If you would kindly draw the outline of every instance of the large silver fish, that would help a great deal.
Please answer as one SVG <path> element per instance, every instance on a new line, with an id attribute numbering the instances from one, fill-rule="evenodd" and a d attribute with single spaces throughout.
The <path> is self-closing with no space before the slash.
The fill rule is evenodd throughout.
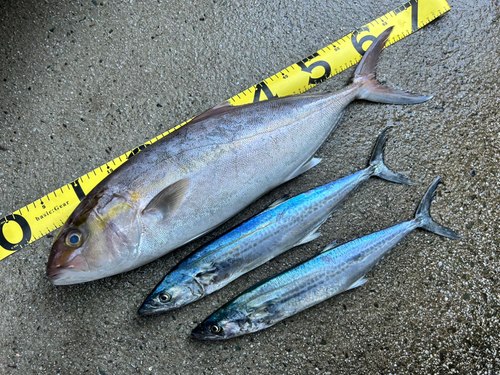
<path id="1" fill-rule="evenodd" d="M 437 178 L 423 198 L 417 210 L 416 217 L 412 220 L 355 240 L 338 247 L 329 246 L 320 254 L 294 267 L 264 281 L 250 288 L 215 312 L 193 330 L 191 334 L 194 338 L 206 340 L 222 340 L 265 329 L 282 320 L 347 290 L 362 286 L 366 281 L 363 277 L 404 237 L 417 228 L 422 228 L 445 237 L 458 238 L 456 233 L 432 220 L 429 209 L 440 179 Z"/>
<path id="2" fill-rule="evenodd" d="M 319 236 L 318 229 L 338 205 L 359 186 L 373 176 L 399 183 L 410 184 L 410 180 L 404 176 L 388 169 L 383 161 L 383 152 L 386 141 L 387 128 L 379 136 L 368 167 L 355 173 L 287 200 L 282 200 L 275 203 L 265 211 L 249 220 L 238 227 L 201 248 L 174 268 L 147 298 L 139 310 L 140 314 L 149 315 L 172 310 L 184 306 L 220 289 L 234 280 L 295 246 L 303 244 L 313 240 Z"/>
<path id="3" fill-rule="evenodd" d="M 314 154 L 335 127 L 346 106 L 355 99 L 398 104 L 420 103 L 430 98 L 383 87 L 375 79 L 375 67 L 381 51 L 391 31 L 387 29 L 370 46 L 355 72 L 352 84 L 337 93 L 309 94 L 287 97 L 235 107 L 220 105 L 202 114 L 183 127 L 140 152 L 97 185 L 79 205 L 65 223 L 54 242 L 47 266 L 47 276 L 54 285 L 81 283 L 113 275 L 139 267 L 208 232 L 233 216 L 258 198 L 277 186 L 295 177 L 317 164 Z"/>

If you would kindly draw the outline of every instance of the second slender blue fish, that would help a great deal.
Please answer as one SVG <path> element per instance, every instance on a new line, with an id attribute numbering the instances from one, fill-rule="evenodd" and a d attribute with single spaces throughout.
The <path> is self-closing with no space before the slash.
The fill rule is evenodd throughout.
<path id="1" fill-rule="evenodd" d="M 266 210 L 225 235 L 208 244 L 176 266 L 153 291 L 147 298 L 139 310 L 140 314 L 149 315 L 172 310 L 184 306 L 220 289 L 240 276 L 252 270 L 293 247 L 311 241 L 319 236 L 318 229 L 340 203 L 363 182 L 374 176 L 397 183 L 412 184 L 408 178 L 387 168 L 383 161 L 383 153 L 387 137 L 387 129 L 385 129 L 378 138 L 368 167 L 351 175 L 312 190 L 285 201 L 281 200 L 275 203 Z"/>
<path id="2" fill-rule="evenodd" d="M 329 246 L 320 254 L 298 265 L 261 282 L 250 288 L 215 312 L 193 330 L 191 334 L 194 338 L 205 340 L 222 340 L 261 330 L 271 326 L 282 320 L 340 293 L 363 285 L 366 281 L 364 277 L 401 239 L 417 228 L 422 228 L 439 235 L 451 238 L 459 238 L 456 233 L 432 220 L 430 213 L 430 206 L 440 179 L 437 178 L 421 201 L 414 219 L 355 240 L 338 247 Z"/>

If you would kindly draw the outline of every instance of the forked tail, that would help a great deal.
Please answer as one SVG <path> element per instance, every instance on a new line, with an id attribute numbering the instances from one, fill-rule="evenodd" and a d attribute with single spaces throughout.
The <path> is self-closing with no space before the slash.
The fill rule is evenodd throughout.
<path id="1" fill-rule="evenodd" d="M 395 104 L 414 104 L 424 102 L 432 98 L 432 96 L 423 96 L 410 93 L 405 91 L 389 88 L 380 84 L 375 77 L 375 71 L 380 54 L 393 28 L 394 27 L 390 27 L 380 34 L 380 36 L 376 39 L 365 53 L 354 74 L 353 81 L 354 84 L 359 84 L 360 88 L 357 94 L 357 98 L 375 102 Z"/>
<path id="2" fill-rule="evenodd" d="M 395 172 L 391 170 L 385 165 L 384 160 L 384 154 L 385 146 L 387 139 L 387 133 L 390 127 L 388 127 L 382 131 L 378 138 L 371 157 L 369 165 L 373 172 L 373 175 L 378 177 L 392 182 L 410 185 L 413 185 L 412 181 L 411 181 L 405 176 L 399 173 Z"/>
<path id="3" fill-rule="evenodd" d="M 430 206 L 435 194 L 438 185 L 442 177 L 438 177 L 429 188 L 420 203 L 416 213 L 416 219 L 419 226 L 420 227 L 436 234 L 446 237 L 454 239 L 461 238 L 458 234 L 450 229 L 443 226 L 439 224 L 432 219 L 430 215 Z"/>

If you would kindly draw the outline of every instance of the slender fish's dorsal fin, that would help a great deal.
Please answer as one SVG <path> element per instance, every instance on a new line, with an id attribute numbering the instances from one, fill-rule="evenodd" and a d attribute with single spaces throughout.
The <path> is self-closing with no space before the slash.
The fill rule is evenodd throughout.
<path id="1" fill-rule="evenodd" d="M 269 207 L 265 210 L 269 210 L 274 208 L 278 206 L 283 203 L 289 199 L 290 199 L 290 195 L 286 194 L 280 198 L 269 205 Z"/>
<path id="2" fill-rule="evenodd" d="M 361 286 L 367 282 L 367 279 L 364 278 L 364 275 L 363 277 L 359 279 L 350 286 L 347 290 L 350 290 L 358 287 Z"/>
<path id="3" fill-rule="evenodd" d="M 283 182 L 286 182 L 294 178 L 312 168 L 321 162 L 322 158 L 315 158 L 313 157 L 310 159 L 305 163 L 293 172 L 290 176 L 286 178 Z"/>
<path id="4" fill-rule="evenodd" d="M 181 203 L 184 197 L 189 186 L 189 180 L 188 178 L 182 179 L 170 185 L 165 188 L 152 199 L 143 211 L 143 214 L 153 214 L 157 212 L 161 213 L 163 217 L 162 219 L 170 215 L 177 210 Z"/>
<path id="5" fill-rule="evenodd" d="M 329 251 L 339 246 L 338 242 L 339 241 L 335 240 L 332 242 L 324 248 L 321 252 L 322 253 Z"/>

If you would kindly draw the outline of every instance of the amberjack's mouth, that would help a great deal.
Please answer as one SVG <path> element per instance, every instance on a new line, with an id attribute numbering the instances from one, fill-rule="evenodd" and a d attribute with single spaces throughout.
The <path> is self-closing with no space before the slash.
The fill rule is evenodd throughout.
<path id="1" fill-rule="evenodd" d="M 63 264 L 54 264 L 48 263 L 46 273 L 49 280 L 53 285 L 65 285 L 77 283 L 86 281 L 87 280 L 78 281 L 78 279 L 83 279 L 81 273 L 85 273 L 90 271 L 88 264 L 84 256 L 80 255 L 76 255 L 70 260 Z"/>

